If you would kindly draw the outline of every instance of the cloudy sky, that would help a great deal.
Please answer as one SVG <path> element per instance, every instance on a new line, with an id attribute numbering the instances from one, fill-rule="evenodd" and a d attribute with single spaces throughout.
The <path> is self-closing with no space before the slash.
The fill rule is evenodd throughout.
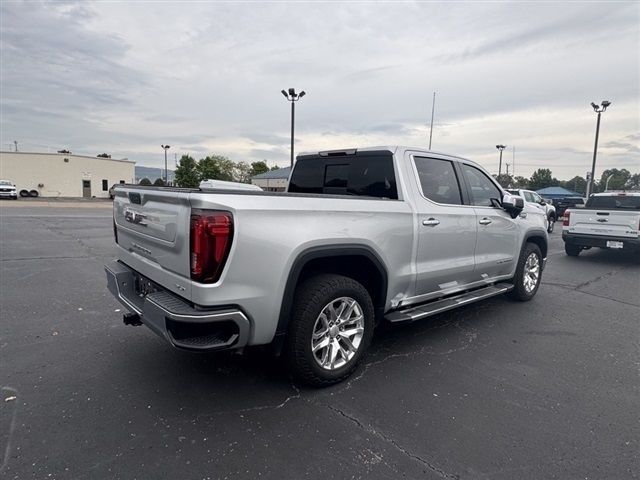
<path id="1" fill-rule="evenodd" d="M 296 151 L 393 144 L 428 145 L 432 92 L 437 91 L 432 149 L 469 157 L 497 172 L 497 142 L 510 146 L 504 160 L 512 163 L 511 146 L 515 146 L 515 174 L 528 176 L 538 167 L 550 167 L 557 178 L 567 179 L 590 170 L 596 118 L 589 104 L 607 99 L 613 103 L 602 119 L 598 171 L 611 166 L 640 172 L 640 3 L 636 2 L 292 2 L 106 2 L 86 3 L 14 2 L 3 0 L 1 7 L 1 150 L 8 150 L 16 139 L 21 150 L 47 151 L 68 148 L 75 153 L 94 154 L 105 152 L 137 160 L 140 165 L 159 166 L 164 164 L 161 143 L 171 143 L 170 155 L 188 153 L 198 158 L 210 153 L 224 154 L 236 161 L 268 160 L 269 164 L 288 165 L 290 106 L 279 92 L 291 86 L 308 93 L 296 106 Z"/>

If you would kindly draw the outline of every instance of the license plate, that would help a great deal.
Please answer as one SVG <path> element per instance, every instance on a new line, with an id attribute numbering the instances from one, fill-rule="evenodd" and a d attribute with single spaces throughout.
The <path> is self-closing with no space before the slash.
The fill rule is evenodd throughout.
<path id="1" fill-rule="evenodd" d="M 619 241 L 607 241 L 606 244 L 607 248 L 620 249 L 624 248 L 623 247 L 623 242 Z"/>

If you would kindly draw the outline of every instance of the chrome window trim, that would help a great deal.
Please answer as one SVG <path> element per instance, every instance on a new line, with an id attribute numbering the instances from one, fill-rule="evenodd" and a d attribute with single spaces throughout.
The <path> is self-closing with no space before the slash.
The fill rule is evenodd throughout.
<path id="1" fill-rule="evenodd" d="M 455 170 L 454 162 L 458 161 L 457 159 L 445 158 L 440 158 L 436 155 L 413 153 L 409 153 L 411 165 L 418 188 L 421 197 L 426 200 L 435 205 L 446 207 L 474 207 L 471 205 L 467 205 L 463 203 L 455 204 L 442 203 L 436 202 L 425 195 L 423 191 L 422 186 L 416 164 L 415 159 L 416 156 L 424 158 L 445 161 L 450 162 L 454 170 L 454 175 L 456 175 L 461 201 L 462 202 L 464 201 L 462 189 L 461 180 Z"/>

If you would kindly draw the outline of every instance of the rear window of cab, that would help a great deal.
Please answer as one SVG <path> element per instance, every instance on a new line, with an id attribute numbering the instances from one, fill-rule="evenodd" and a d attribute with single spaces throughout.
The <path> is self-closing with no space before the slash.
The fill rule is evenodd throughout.
<path id="1" fill-rule="evenodd" d="M 298 157 L 290 182 L 288 192 L 336 195 L 348 195 L 374 197 L 394 200 L 398 198 L 397 187 L 392 154 L 386 151 L 374 152 L 368 151 L 345 155 L 307 155 Z"/>

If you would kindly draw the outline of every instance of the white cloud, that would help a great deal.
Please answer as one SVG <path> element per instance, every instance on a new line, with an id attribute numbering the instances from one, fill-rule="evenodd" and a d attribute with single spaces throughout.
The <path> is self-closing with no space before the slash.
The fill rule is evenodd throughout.
<path id="1" fill-rule="evenodd" d="M 111 2 L 68 4 L 2 2 L 1 147 L 16 139 L 25 147 L 49 145 L 92 154 L 105 151 L 157 167 L 164 161 L 160 143 L 171 143 L 173 152 L 202 156 L 206 152 L 225 154 L 236 161 L 264 159 L 283 165 L 288 162 L 289 106 L 278 92 L 292 85 L 309 93 L 297 106 L 297 151 L 381 144 L 426 145 L 432 91 L 437 90 L 434 148 L 467 156 L 494 170 L 497 161 L 496 142 L 516 146 L 516 173 L 529 175 L 536 167 L 549 167 L 561 179 L 589 170 L 596 121 L 588 103 L 606 98 L 614 102 L 603 118 L 599 166 L 640 169 L 638 145 L 640 98 L 640 13 L 634 3 L 378 3 L 127 3 Z"/>

